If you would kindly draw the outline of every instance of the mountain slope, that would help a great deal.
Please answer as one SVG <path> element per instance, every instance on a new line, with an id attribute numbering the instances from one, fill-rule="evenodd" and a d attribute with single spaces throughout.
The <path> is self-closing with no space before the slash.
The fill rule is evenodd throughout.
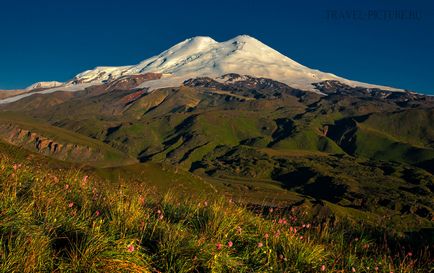
<path id="1" fill-rule="evenodd" d="M 120 67 L 100 67 L 78 74 L 70 83 L 85 83 L 96 82 L 100 83 L 112 80 L 125 75 L 131 75 L 152 72 L 162 73 L 165 77 L 161 80 L 145 83 L 141 87 L 157 88 L 179 86 L 184 81 L 190 78 L 201 77 L 218 77 L 225 74 L 232 73 L 268 78 L 283 82 L 295 88 L 312 91 L 317 91 L 312 84 L 326 80 L 337 80 L 352 86 L 377 87 L 377 86 L 347 80 L 332 74 L 308 68 L 294 61 L 271 48 L 252 37 L 245 35 L 241 35 L 227 41 L 219 43 L 209 37 L 196 37 L 188 39 L 174 46 L 158 55 L 145 60 L 137 65 Z"/>
<path id="2" fill-rule="evenodd" d="M 399 89 L 363 83 L 342 78 L 332 74 L 309 68 L 298 63 L 252 37 L 245 35 L 241 35 L 224 42 L 218 42 L 209 37 L 194 37 L 179 43 L 157 55 L 143 61 L 136 65 L 113 67 L 103 66 L 80 73 L 64 84 L 59 82 L 42 82 L 32 85 L 27 89 L 38 91 L 42 94 L 52 93 L 56 91 L 65 91 L 70 92 L 83 90 L 90 86 L 108 83 L 130 76 L 157 74 L 162 76 L 139 83 L 134 88 L 146 88 L 150 90 L 169 87 L 179 87 L 187 80 L 200 77 L 207 77 L 222 81 L 221 76 L 233 73 L 255 77 L 272 79 L 286 84 L 295 89 L 320 93 L 318 84 L 325 81 L 337 81 L 351 87 L 360 87 L 387 90 L 403 91 Z M 1 104 L 13 102 L 34 93 L 28 93 L 22 95 L 1 100 Z"/>

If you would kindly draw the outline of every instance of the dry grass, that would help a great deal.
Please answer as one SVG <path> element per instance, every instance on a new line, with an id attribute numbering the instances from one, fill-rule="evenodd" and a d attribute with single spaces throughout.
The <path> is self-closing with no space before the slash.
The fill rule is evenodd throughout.
<path id="1" fill-rule="evenodd" d="M 429 252 L 425 250 L 412 253 L 407 248 L 397 251 L 381 242 L 368 228 L 361 225 L 353 226 L 344 221 L 332 224 L 316 222 L 306 216 L 305 212 L 295 209 L 291 211 L 269 211 L 265 214 L 255 213 L 245 207 L 224 198 L 217 198 L 213 200 L 196 200 L 180 199 L 173 193 L 166 194 L 164 198 L 160 198 L 126 182 L 113 186 L 86 176 L 78 171 L 54 172 L 17 164 L 2 155 L 0 169 L 0 272 L 322 272 L 388 272 L 429 272 L 432 268 Z"/>

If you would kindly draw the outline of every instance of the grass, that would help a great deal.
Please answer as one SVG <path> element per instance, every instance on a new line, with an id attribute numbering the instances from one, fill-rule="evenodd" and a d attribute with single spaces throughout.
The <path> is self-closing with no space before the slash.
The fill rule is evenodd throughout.
<path id="1" fill-rule="evenodd" d="M 74 145 L 83 148 L 87 148 L 92 150 L 91 155 L 76 154 L 72 156 L 71 152 L 62 159 L 73 162 L 85 162 L 91 165 L 100 166 L 109 166 L 118 165 L 121 161 L 121 165 L 134 163 L 136 160 L 106 144 L 92 138 L 58 127 L 50 125 L 47 123 L 40 120 L 9 112 L 2 112 L 0 115 L 0 125 L 13 125 L 20 129 L 29 130 L 29 131 L 37 134 L 37 136 L 49 139 L 63 145 Z M 21 137 L 23 139 L 15 138 L 16 142 L 26 146 L 30 150 L 36 151 L 35 144 L 34 142 L 24 143 L 29 139 L 26 137 Z M 7 139 L 10 133 L 9 129 L 0 133 L 2 137 Z M 53 157 L 63 157 L 58 155 L 53 155 Z"/>
<path id="2" fill-rule="evenodd" d="M 297 208 L 289 209 L 261 207 L 251 208 L 223 197 L 211 198 L 196 198 L 169 193 L 161 197 L 150 192 L 131 181 L 121 181 L 115 184 L 85 174 L 76 170 L 57 171 L 16 162 L 8 156 L 2 155 L 0 159 L 0 272 L 321 272 L 429 272 L 432 268 L 430 253 L 426 248 L 410 249 L 390 233 L 358 223 L 344 220 L 322 221 L 310 218 L 306 211 Z"/>

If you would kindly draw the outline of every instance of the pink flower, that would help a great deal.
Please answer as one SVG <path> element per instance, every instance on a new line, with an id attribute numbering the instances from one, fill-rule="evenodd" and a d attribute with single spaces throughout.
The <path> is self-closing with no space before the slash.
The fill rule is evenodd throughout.
<path id="1" fill-rule="evenodd" d="M 275 210 L 273 208 L 269 208 L 269 213 L 271 213 Z"/>
<path id="2" fill-rule="evenodd" d="M 127 247 L 127 251 L 131 253 L 132 252 L 134 252 L 135 248 L 133 244 L 131 244 Z"/>
<path id="3" fill-rule="evenodd" d="M 230 242 L 229 240 L 228 245 L 229 248 L 233 246 L 233 242 L 231 240 Z"/>
<path id="4" fill-rule="evenodd" d="M 86 183 L 88 179 L 88 176 L 87 175 L 83 177 L 83 182 Z"/>
<path id="5" fill-rule="evenodd" d="M 376 270 L 374 271 L 378 271 L 379 269 L 379 267 L 377 265 L 374 269 Z"/>
<path id="6" fill-rule="evenodd" d="M 323 265 L 321 267 L 321 271 L 325 271 L 326 267 L 327 266 Z"/>
<path id="7" fill-rule="evenodd" d="M 266 240 L 267 239 L 269 238 L 269 234 L 267 233 L 266 232 L 264 236 Z"/>
<path id="8" fill-rule="evenodd" d="M 208 206 L 208 202 L 206 201 L 204 201 L 204 206 L 207 207 Z"/>
<path id="9" fill-rule="evenodd" d="M 306 227 L 307 228 L 309 229 L 311 226 L 310 224 L 307 224 Z"/>
<path id="10" fill-rule="evenodd" d="M 412 257 L 413 253 L 412 252 L 408 252 L 407 256 L 408 255 L 410 257 Z"/>
<path id="11" fill-rule="evenodd" d="M 261 242 L 259 242 L 257 246 L 259 247 L 257 248 L 262 248 L 263 247 L 263 243 Z"/>
<path id="12" fill-rule="evenodd" d="M 71 201 L 68 205 L 69 208 L 72 208 L 74 205 L 73 201 L 72 203 Z"/>
<path id="13" fill-rule="evenodd" d="M 353 266 L 352 268 L 352 272 L 356 272 L 356 270 Z"/>
<path id="14" fill-rule="evenodd" d="M 16 164 L 15 165 L 14 163 L 13 168 L 15 172 L 18 168 L 18 165 Z"/>
<path id="15" fill-rule="evenodd" d="M 302 239 L 305 237 L 301 236 L 299 238 L 300 240 L 304 240 Z"/>
<path id="16" fill-rule="evenodd" d="M 98 209 L 95 213 L 96 216 L 98 217 L 100 215 L 100 211 Z"/>
<path id="17" fill-rule="evenodd" d="M 216 246 L 217 250 L 221 250 L 223 245 L 221 243 L 217 243 Z"/>
<path id="18" fill-rule="evenodd" d="M 69 188 L 69 184 L 65 184 L 65 190 L 68 190 Z"/>
<path id="19" fill-rule="evenodd" d="M 157 210 L 157 214 L 161 214 L 161 210 Z"/>

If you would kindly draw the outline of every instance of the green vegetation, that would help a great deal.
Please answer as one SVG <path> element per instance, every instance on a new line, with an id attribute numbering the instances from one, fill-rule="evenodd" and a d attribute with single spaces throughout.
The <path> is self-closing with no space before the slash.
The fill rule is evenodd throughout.
<path id="1" fill-rule="evenodd" d="M 0 150 L 3 154 L 1 174 L 2 199 L 0 216 L 2 272 L 17 267 L 17 272 L 36 271 L 79 271 L 230 272 L 316 272 L 323 270 L 330 272 L 372 272 L 378 266 L 378 272 L 427 272 L 431 270 L 429 245 L 433 245 L 434 185 L 434 99 L 409 92 L 393 93 L 346 86 L 335 82 L 329 82 L 321 87 L 326 96 L 300 91 L 267 79 L 217 83 L 202 79 L 180 87 L 160 89 L 149 93 L 136 89 L 113 89 L 103 85 L 90 87 L 83 91 L 31 96 L 0 107 Z"/>
<path id="2" fill-rule="evenodd" d="M 343 272 L 427 272 L 432 268 L 428 249 L 418 248 L 413 239 L 412 244 L 390 231 L 343 219 L 327 220 L 312 217 L 305 208 L 250 207 L 223 197 L 190 198 L 170 192 L 162 196 L 150 193 L 143 185 L 128 181 L 109 183 L 95 176 L 88 177 L 84 172 L 69 170 L 51 170 L 43 166 L 27 165 L 26 161 L 19 163 L 4 154 L 0 159 L 0 272 L 223 272 Z"/>

